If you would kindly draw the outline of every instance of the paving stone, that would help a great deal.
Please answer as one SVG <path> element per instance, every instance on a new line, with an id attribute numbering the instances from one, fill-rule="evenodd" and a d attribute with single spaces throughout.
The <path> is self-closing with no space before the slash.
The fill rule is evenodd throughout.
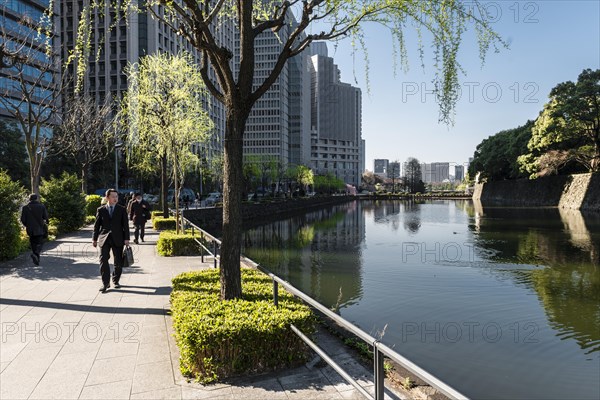
<path id="1" fill-rule="evenodd" d="M 78 399 L 113 400 L 130 399 L 130 394 L 132 382 L 131 380 L 123 380 L 114 382 L 97 384 L 84 387 Z"/>
<path id="2" fill-rule="evenodd" d="M 206 388 L 197 388 L 182 386 L 182 400 L 189 400 L 222 399 L 235 399 L 231 387 L 221 387 L 214 389 Z M 241 397 L 237 397 L 238 400 Z M 248 397 L 248 400 L 252 399 Z"/>
<path id="3" fill-rule="evenodd" d="M 64 354 L 66 355 L 59 354 L 50 366 L 37 386 L 31 395 L 31 398 L 38 399 L 77 399 L 82 390 L 94 361 L 96 352 L 86 352 L 88 353 Z"/>
<path id="4" fill-rule="evenodd" d="M 164 342 L 158 343 L 141 343 L 138 352 L 137 365 L 148 364 L 150 363 L 166 361 L 170 363 L 171 359 L 170 360 L 171 355 L 167 343 L 163 341 Z"/>
<path id="5" fill-rule="evenodd" d="M 168 388 L 174 385 L 175 383 L 170 361 L 162 361 L 162 362 L 139 365 L 136 366 L 133 382 L 132 393 L 137 393 Z"/>
<path id="6" fill-rule="evenodd" d="M 52 362 L 60 350 L 60 345 L 53 347 L 48 347 L 32 350 L 25 350 L 20 353 L 0 375 L 0 399 L 23 399 L 28 398 L 45 373 L 48 367 Z"/>
<path id="7" fill-rule="evenodd" d="M 93 365 L 85 385 L 88 386 L 104 383 L 116 382 L 133 379 L 136 357 L 134 354 L 133 356 L 117 357 L 99 360 L 96 360 Z"/>
<path id="8" fill-rule="evenodd" d="M 103 359 L 124 356 L 133 355 L 137 355 L 139 346 L 139 341 L 125 337 L 115 337 L 115 340 L 107 340 L 103 341 L 98 352 L 96 359 L 100 360 Z"/>
<path id="9" fill-rule="evenodd" d="M 132 394 L 131 397 L 132 400 L 163 399 L 168 400 L 178 400 L 182 399 L 182 390 L 180 386 L 174 386 L 170 388 L 153 391 L 144 392 Z"/>

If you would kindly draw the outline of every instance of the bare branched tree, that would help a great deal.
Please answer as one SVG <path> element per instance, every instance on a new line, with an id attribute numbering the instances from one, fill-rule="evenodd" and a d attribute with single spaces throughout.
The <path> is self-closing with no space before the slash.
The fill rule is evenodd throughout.
<path id="1" fill-rule="evenodd" d="M 60 102 L 60 62 L 53 50 L 52 43 L 52 31 L 51 24 L 42 21 L 38 24 L 34 24 L 30 19 L 24 19 L 18 22 L 19 29 L 7 30 L 4 26 L 0 31 L 0 43 L 2 43 L 2 74 L 8 78 L 0 89 L 0 105 L 15 121 L 18 127 L 23 133 L 29 160 L 31 191 L 37 194 L 39 187 L 41 166 L 48 149 L 52 128 L 55 122 Z"/>
<path id="2" fill-rule="evenodd" d="M 72 159 L 80 170 L 82 182 L 82 192 L 87 194 L 87 181 L 89 177 L 90 167 L 96 162 L 105 159 L 113 148 L 115 139 L 111 103 L 108 96 L 103 104 L 98 104 L 87 94 L 74 94 L 66 99 L 63 106 L 62 118 L 52 141 L 52 151 L 58 154 L 62 154 Z"/>

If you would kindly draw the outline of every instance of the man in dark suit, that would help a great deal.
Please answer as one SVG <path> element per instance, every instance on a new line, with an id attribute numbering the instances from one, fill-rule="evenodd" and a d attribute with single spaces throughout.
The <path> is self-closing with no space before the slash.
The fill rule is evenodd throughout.
<path id="1" fill-rule="evenodd" d="M 144 242 L 145 226 L 147 220 L 150 219 L 150 206 L 148 202 L 143 199 L 141 193 L 136 193 L 134 198 L 131 200 L 133 201 L 129 209 L 129 217 L 133 222 L 135 227 L 134 236 L 134 243 L 139 245 L 138 238 L 141 238 L 141 241 Z"/>
<path id="2" fill-rule="evenodd" d="M 40 255 L 44 241 L 46 231 L 45 230 L 45 224 L 49 222 L 47 211 L 44 205 L 38 201 L 38 194 L 31 194 L 29 197 L 29 203 L 22 208 L 21 219 L 22 224 L 26 227 L 26 231 L 29 238 L 32 252 L 31 257 L 35 265 L 39 265 L 40 259 Z"/>
<path id="3" fill-rule="evenodd" d="M 107 189 L 106 194 L 107 204 L 98 208 L 97 210 L 93 236 L 93 247 L 100 245 L 100 271 L 103 284 L 99 290 L 104 293 L 110 286 L 110 267 L 109 262 L 111 249 L 113 254 L 115 263 L 115 269 L 112 277 L 114 288 L 120 288 L 119 280 L 122 272 L 123 260 L 123 251 L 124 245 L 128 245 L 130 236 L 127 212 L 125 208 L 118 204 L 118 192 L 114 189 Z"/>

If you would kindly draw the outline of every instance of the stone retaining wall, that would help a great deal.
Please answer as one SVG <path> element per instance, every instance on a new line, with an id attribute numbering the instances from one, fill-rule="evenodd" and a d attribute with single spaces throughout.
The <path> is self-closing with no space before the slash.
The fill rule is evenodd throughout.
<path id="1" fill-rule="evenodd" d="M 283 215 L 290 215 L 296 212 L 305 212 L 310 209 L 323 207 L 353 201 L 357 197 L 349 196 L 330 196 L 326 197 L 321 197 L 290 199 L 279 201 L 260 203 L 242 203 L 242 212 L 243 224 L 247 227 L 251 226 L 257 223 L 263 223 L 266 221 L 273 220 Z M 192 209 L 184 211 L 184 216 L 196 225 L 212 234 L 219 236 L 222 225 L 222 207 L 214 207 L 216 208 Z"/>
<path id="2" fill-rule="evenodd" d="M 555 207 L 594 211 L 600 211 L 600 174 L 589 174 L 584 174 L 553 176 L 541 178 L 534 180 L 518 180 L 496 181 L 476 185 L 473 196 L 473 200 L 479 200 L 484 205 L 493 205 L 527 207 Z"/>

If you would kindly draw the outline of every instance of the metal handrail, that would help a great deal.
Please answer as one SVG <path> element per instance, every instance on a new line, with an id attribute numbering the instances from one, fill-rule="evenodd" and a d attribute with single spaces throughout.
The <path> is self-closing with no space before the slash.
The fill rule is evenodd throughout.
<path id="1" fill-rule="evenodd" d="M 412 373 L 425 381 L 439 391 L 450 398 L 457 399 L 468 399 L 468 397 L 425 370 L 406 358 L 400 355 L 390 348 L 348 321 L 344 319 L 296 288 L 286 281 L 280 278 L 255 262 L 254 267 L 266 274 L 276 283 L 284 287 L 287 291 L 303 300 L 303 301 L 316 309 L 348 331 L 365 341 L 373 347 L 374 357 L 375 397 L 378 400 L 384 398 L 383 385 L 384 374 L 383 371 L 383 357 L 380 355 L 385 355 Z M 278 290 L 274 288 L 274 294 Z"/>
<path id="2" fill-rule="evenodd" d="M 402 356 L 380 341 L 324 306 L 286 281 L 275 275 L 257 263 L 243 256 L 246 263 L 269 276 L 273 282 L 273 290 L 274 304 L 278 305 L 278 285 L 282 286 L 290 293 L 325 315 L 342 327 L 373 347 L 374 362 L 375 400 L 384 400 L 384 381 L 385 377 L 384 366 L 384 355 L 397 363 L 448 397 L 454 399 L 468 399 L 468 397 L 417 365 L 408 359 Z M 292 330 L 343 377 L 346 381 L 353 385 L 364 397 L 373 398 L 357 382 L 344 371 L 314 343 L 293 325 Z M 187 224 L 212 240 L 215 245 L 215 254 L 221 245 L 221 241 L 191 222 L 187 218 L 182 217 Z M 214 255 L 211 251 L 198 242 L 209 254 Z M 215 256 L 215 269 L 217 266 L 217 256 Z"/>

